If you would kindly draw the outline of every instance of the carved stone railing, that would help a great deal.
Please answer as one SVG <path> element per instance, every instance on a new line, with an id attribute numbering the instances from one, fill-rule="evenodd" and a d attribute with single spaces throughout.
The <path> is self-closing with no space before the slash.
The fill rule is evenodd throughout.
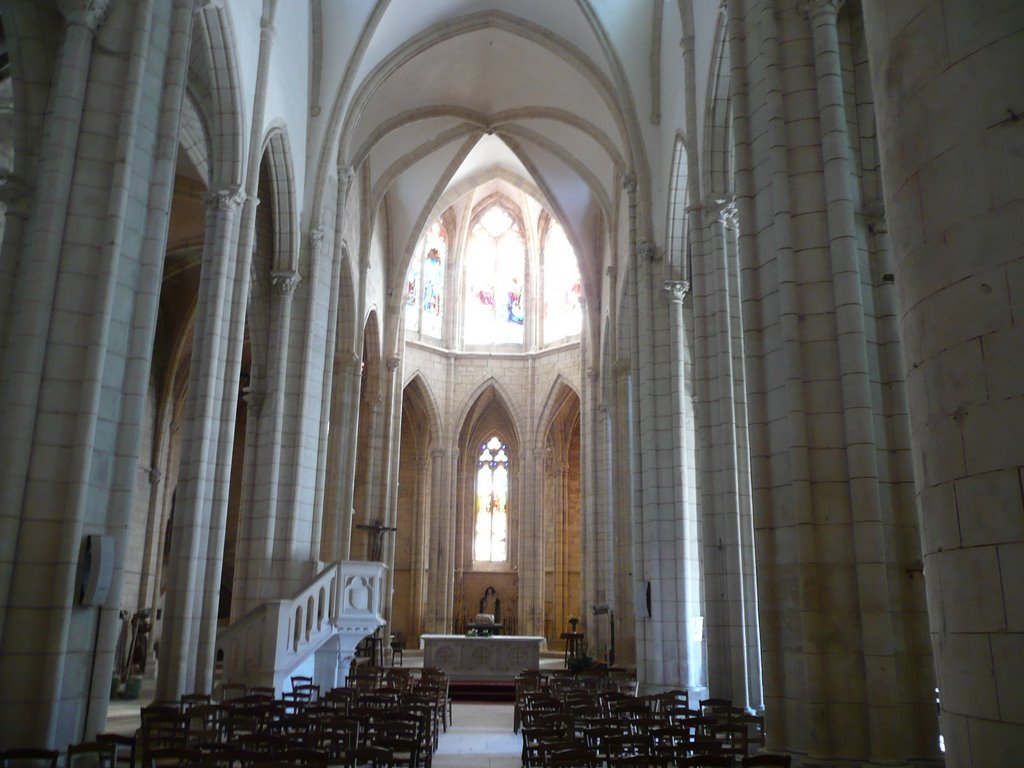
<path id="1" fill-rule="evenodd" d="M 290 675 L 314 654 L 313 678 L 323 691 L 342 683 L 357 644 L 384 624 L 381 596 L 385 566 L 380 562 L 343 561 L 327 566 L 312 582 L 289 599 L 271 601 L 251 611 L 218 635 L 218 653 L 223 659 L 221 680 L 252 685 L 273 685 L 279 693 L 287 689 L 286 683 Z"/>

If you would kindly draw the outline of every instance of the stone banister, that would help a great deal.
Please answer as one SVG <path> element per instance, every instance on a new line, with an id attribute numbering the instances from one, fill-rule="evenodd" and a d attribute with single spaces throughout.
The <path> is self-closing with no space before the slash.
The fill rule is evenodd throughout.
<path id="1" fill-rule="evenodd" d="M 327 566 L 306 586 L 289 599 L 269 601 L 251 611 L 219 633 L 217 640 L 218 655 L 223 658 L 221 680 L 251 685 L 273 685 L 280 695 L 289 677 L 315 653 L 313 680 L 325 690 L 342 683 L 357 643 L 374 632 L 385 623 L 382 614 L 382 589 L 385 566 L 380 562 L 340 561 Z"/>

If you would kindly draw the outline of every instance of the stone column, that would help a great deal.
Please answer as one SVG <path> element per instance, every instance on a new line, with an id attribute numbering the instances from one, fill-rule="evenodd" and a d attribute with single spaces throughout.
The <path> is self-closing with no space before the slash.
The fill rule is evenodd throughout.
<path id="1" fill-rule="evenodd" d="M 900 13 L 889 3 L 864 0 L 864 17 L 876 100 L 883 181 L 893 251 L 908 392 L 912 447 L 932 642 L 936 658 L 947 766 L 1024 764 L 1024 703 L 1021 698 L 1024 651 L 1024 508 L 1021 491 L 1024 462 L 1024 378 L 1020 372 L 1024 339 L 1024 199 L 1021 195 L 1022 110 L 1019 74 L 1024 70 L 1024 4 L 979 4 L 970 0 L 932 0 L 918 4 L 913 14 Z"/>
<path id="2" fill-rule="evenodd" d="M 256 507 L 256 478 L 262 469 L 260 461 L 260 421 L 264 396 L 255 380 L 251 378 L 249 387 L 242 391 L 246 408 L 245 462 L 243 473 L 236 555 L 231 616 L 232 624 L 259 604 L 257 593 L 259 578 L 260 562 L 253 559 L 251 552 L 259 552 L 263 544 L 255 530 L 258 526 L 253 519 L 253 513 Z"/>
<path id="3" fill-rule="evenodd" d="M 4 365 L 0 365 L 0 396 L 4 417 L 4 440 L 0 441 L 0 639 L 3 635 L 22 510 L 38 414 L 66 222 L 70 200 L 95 34 L 109 11 L 109 0 L 64 0 L 58 5 L 66 23 L 58 70 L 54 71 L 49 111 L 44 123 L 34 200 L 15 271 L 5 338 L 1 338 Z"/>
<path id="4" fill-rule="evenodd" d="M 203 258 L 198 301 L 202 313 L 195 326 L 184 439 L 171 551 L 169 585 L 165 603 L 158 684 L 158 698 L 173 699 L 210 682 L 197 679 L 195 651 L 199 643 L 199 625 L 202 619 L 205 565 L 210 523 L 216 516 L 213 508 L 219 443 L 223 377 L 227 352 L 227 329 L 231 307 L 234 247 L 240 210 L 244 195 L 239 189 L 224 189 L 211 194 L 207 211 L 207 235 Z"/>
<path id="5" fill-rule="evenodd" d="M 281 502 L 282 464 L 284 430 L 289 364 L 296 360 L 291 353 L 291 324 L 294 295 L 301 281 L 300 273 L 290 270 L 271 271 L 270 283 L 274 287 L 269 338 L 265 405 L 268 417 L 261 425 L 260 477 L 258 482 L 262 488 L 254 505 L 253 523 L 256 549 L 250 551 L 250 558 L 258 558 L 264 565 L 257 570 L 259 580 L 255 590 L 256 604 L 282 597 L 300 587 L 294 580 L 294 541 L 291 535 L 292 526 L 287 505 Z"/>
<path id="6" fill-rule="evenodd" d="M 331 540 L 332 561 L 349 559 L 351 555 L 351 541 L 354 510 L 353 509 L 356 443 L 358 439 L 359 402 L 362 360 L 355 352 L 347 354 L 338 353 L 340 368 L 338 379 L 340 385 L 334 393 L 332 432 L 338 433 L 337 446 L 337 461 L 331 472 L 335 474 L 334 503 L 331 515 L 334 531 Z"/>
<path id="7" fill-rule="evenodd" d="M 418 634 L 424 632 L 424 615 L 426 584 L 427 552 L 430 545 L 429 534 L 432 527 L 430 523 L 430 510 L 426 502 L 427 497 L 425 491 L 428 481 L 428 470 L 430 463 L 423 454 L 417 453 L 415 460 L 415 488 L 412 514 L 407 517 L 408 525 L 414 526 L 412 537 L 413 549 L 410 565 L 411 596 L 410 607 L 410 634 Z"/>
<path id="8" fill-rule="evenodd" d="M 429 533 L 429 555 L 428 560 L 429 574 L 427 622 L 427 633 L 446 633 L 445 601 L 446 597 L 445 580 L 448 567 L 448 539 L 447 530 L 452 521 L 450 501 L 446 493 L 448 486 L 446 482 L 447 452 L 444 448 L 436 448 L 431 451 L 430 507 L 427 514 L 432 522 Z"/>

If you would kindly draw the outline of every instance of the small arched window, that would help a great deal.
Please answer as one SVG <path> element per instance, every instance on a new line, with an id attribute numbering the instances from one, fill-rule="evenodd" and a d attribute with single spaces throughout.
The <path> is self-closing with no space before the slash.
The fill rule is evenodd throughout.
<path id="1" fill-rule="evenodd" d="M 508 560 L 508 505 L 509 477 L 508 473 L 509 457 L 507 447 L 496 434 L 480 446 L 476 484 L 476 508 L 473 541 L 473 560 L 479 562 L 504 562 Z"/>

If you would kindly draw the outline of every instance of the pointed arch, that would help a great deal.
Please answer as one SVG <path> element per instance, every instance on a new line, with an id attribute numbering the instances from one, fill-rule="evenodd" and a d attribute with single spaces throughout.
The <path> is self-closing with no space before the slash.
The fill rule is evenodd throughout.
<path id="1" fill-rule="evenodd" d="M 270 183 L 270 201 L 260 201 L 271 204 L 274 234 L 274 246 L 273 271 L 286 272 L 298 272 L 299 258 L 298 214 L 296 206 L 296 196 L 294 166 L 287 130 L 283 123 L 276 122 L 268 129 L 263 145 L 263 162 L 267 167 Z"/>
<path id="2" fill-rule="evenodd" d="M 478 417 L 480 408 L 492 399 L 503 407 L 509 414 L 511 433 L 517 446 L 522 446 L 524 433 L 522 427 L 526 422 L 520 408 L 515 405 L 515 401 L 502 381 L 493 376 L 484 380 L 469 394 L 464 398 L 462 403 L 456 412 L 454 423 L 460 434 L 474 418 L 474 412 Z"/>
<path id="3" fill-rule="evenodd" d="M 417 370 L 408 377 L 403 389 L 405 396 L 415 401 L 417 405 L 426 416 L 426 432 L 430 437 L 430 442 L 437 444 L 441 430 L 441 414 L 434 395 L 425 377 Z M 403 419 L 407 411 L 403 406 Z"/>
<path id="4" fill-rule="evenodd" d="M 578 410 L 580 398 L 578 389 L 562 374 L 557 374 L 548 391 L 547 397 L 538 419 L 536 433 L 538 439 L 543 440 L 553 421 L 571 399 L 575 398 Z"/>
<path id="5" fill-rule="evenodd" d="M 230 8 L 220 3 L 206 3 L 197 11 L 193 26 L 188 78 L 188 89 L 207 128 L 207 134 L 211 140 L 211 188 L 241 187 L 244 176 L 245 114 L 239 78 L 239 65 Z"/>

